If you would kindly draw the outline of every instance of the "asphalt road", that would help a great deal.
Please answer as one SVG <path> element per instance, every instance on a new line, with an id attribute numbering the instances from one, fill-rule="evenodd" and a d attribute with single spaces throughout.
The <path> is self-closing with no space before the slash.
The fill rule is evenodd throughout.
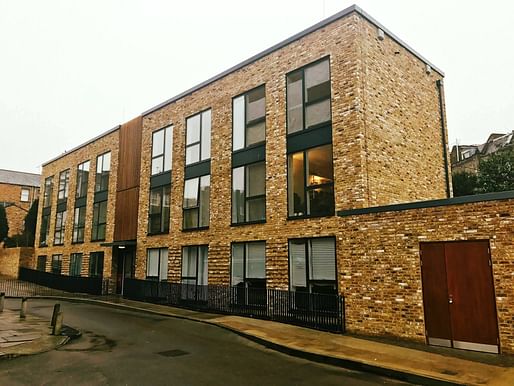
<path id="1" fill-rule="evenodd" d="M 60 302 L 64 317 L 64 323 L 82 331 L 83 336 L 56 350 L 41 354 L 0 361 L 0 385 L 188 385 L 238 385 L 250 386 L 295 385 L 406 385 L 404 383 L 373 375 L 310 362 L 267 349 L 235 334 L 217 327 L 190 321 L 81 303 Z M 30 300 L 29 313 L 50 319 L 55 300 Z M 6 307 L 13 309 L 19 308 L 19 300 L 6 300 Z"/>

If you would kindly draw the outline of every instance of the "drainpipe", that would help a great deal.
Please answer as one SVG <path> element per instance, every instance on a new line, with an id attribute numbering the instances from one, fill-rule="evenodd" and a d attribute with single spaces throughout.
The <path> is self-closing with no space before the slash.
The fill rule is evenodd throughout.
<path id="1" fill-rule="evenodd" d="M 449 176 L 448 159 L 446 137 L 446 126 L 444 117 L 443 98 L 443 84 L 442 80 L 437 80 L 436 83 L 438 89 L 439 105 L 440 118 L 442 141 L 444 162 L 446 183 L 446 192 L 447 198 L 450 198 L 450 185 Z"/>

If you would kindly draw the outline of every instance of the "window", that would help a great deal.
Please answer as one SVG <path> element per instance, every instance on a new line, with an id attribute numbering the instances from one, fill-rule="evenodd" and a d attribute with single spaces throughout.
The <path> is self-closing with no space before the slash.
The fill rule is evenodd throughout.
<path id="1" fill-rule="evenodd" d="M 330 144 L 291 154 L 288 157 L 288 175 L 289 217 L 319 216 L 334 215 L 334 209 L 333 174 L 332 151 L 332 145 Z"/>
<path id="2" fill-rule="evenodd" d="M 185 180 L 183 207 L 183 229 L 189 229 L 200 228 L 209 226 L 209 210 L 210 188 L 210 175 L 203 176 Z"/>
<path id="3" fill-rule="evenodd" d="M 181 281 L 183 285 L 181 297 L 184 299 L 207 300 L 208 269 L 208 246 L 189 246 L 182 249 L 182 258 Z M 199 289 L 198 286 L 204 286 Z"/>
<path id="4" fill-rule="evenodd" d="M 37 270 L 40 271 L 45 272 L 46 270 L 46 264 L 47 256 L 45 255 L 41 255 L 37 257 Z"/>
<path id="5" fill-rule="evenodd" d="M 61 274 L 62 266 L 62 254 L 54 254 L 53 256 L 52 254 L 51 268 L 51 272 L 54 274 Z"/>
<path id="6" fill-rule="evenodd" d="M 255 144 L 262 143 L 265 139 L 265 126 L 266 128 L 265 115 L 266 110 L 265 101 L 265 87 L 261 86 L 233 99 L 233 150 L 239 150 Z"/>
<path id="7" fill-rule="evenodd" d="M 336 269 L 335 238 L 314 238 L 312 239 L 295 239 L 289 241 L 289 258 L 290 280 L 290 289 L 294 291 L 327 294 L 335 294 L 337 289 L 336 282 Z"/>
<path id="8" fill-rule="evenodd" d="M 69 169 L 60 173 L 59 177 L 58 196 L 58 201 L 64 200 L 67 199 L 68 195 L 69 183 L 69 176 L 70 172 Z"/>
<path id="9" fill-rule="evenodd" d="M 89 277 L 96 277 L 98 278 L 103 276 L 104 258 L 104 252 L 92 252 L 90 253 L 89 264 Z"/>
<path id="10" fill-rule="evenodd" d="M 209 109 L 186 119 L 186 165 L 192 164 L 209 159 L 210 158 L 211 132 L 211 110 Z"/>
<path id="11" fill-rule="evenodd" d="M 171 170 L 172 143 L 173 125 L 168 127 L 164 128 L 157 131 L 152 134 L 152 152 L 151 171 L 151 175 L 155 175 Z"/>
<path id="12" fill-rule="evenodd" d="M 80 207 L 75 208 L 74 213 L 73 231 L 72 238 L 72 243 L 79 243 L 84 242 L 85 216 L 86 218 L 86 206 Z"/>
<path id="13" fill-rule="evenodd" d="M 111 157 L 111 153 L 107 152 L 97 157 L 96 173 L 95 192 L 106 191 L 108 190 L 109 183 L 110 163 Z"/>
<path id="14" fill-rule="evenodd" d="M 107 201 L 102 201 L 100 202 L 94 203 L 93 210 L 93 223 L 92 230 L 91 241 L 100 241 L 105 240 L 106 232 L 107 208 Z"/>
<path id="15" fill-rule="evenodd" d="M 22 188 L 21 190 L 21 194 L 20 201 L 24 202 L 28 202 L 30 197 L 30 190 L 26 188 Z"/>
<path id="16" fill-rule="evenodd" d="M 76 194 L 76 198 L 80 198 L 88 196 L 87 195 L 89 177 L 90 161 L 86 161 L 78 165 L 77 170 L 77 177 Z"/>
<path id="17" fill-rule="evenodd" d="M 232 224 L 241 223 L 263 221 L 265 220 L 265 162 L 260 162 L 239 167 L 232 170 Z"/>
<path id="18" fill-rule="evenodd" d="M 169 233 L 170 211 L 170 199 L 171 189 L 170 185 L 150 189 L 150 204 L 149 208 L 148 231 L 149 234 Z"/>
<path id="19" fill-rule="evenodd" d="M 330 75 L 330 66 L 328 58 L 293 72 L 287 75 L 287 122 L 288 134 L 322 125 L 331 121 L 331 107 L 330 100 L 331 96 Z"/>
<path id="20" fill-rule="evenodd" d="M 45 183 L 43 201 L 43 207 L 46 208 L 51 206 L 52 195 L 53 185 L 53 176 L 52 176 L 45 178 Z"/>
<path id="21" fill-rule="evenodd" d="M 81 275 L 82 261 L 82 253 L 72 253 L 70 256 L 70 263 L 69 276 L 79 276 Z"/>
<path id="22" fill-rule="evenodd" d="M 42 215 L 41 221 L 40 238 L 39 242 L 40 246 L 46 246 L 47 244 L 49 232 L 49 227 L 50 215 L 48 214 L 46 215 Z"/>
<path id="23" fill-rule="evenodd" d="M 55 231 L 54 234 L 54 245 L 64 245 L 65 226 L 67 214 L 66 210 L 63 211 L 59 212 L 56 213 Z"/>
<path id="24" fill-rule="evenodd" d="M 158 248 L 154 249 L 147 249 L 147 267 L 146 278 L 152 280 L 158 280 L 163 281 L 167 280 L 168 276 L 168 248 Z"/>
<path id="25" fill-rule="evenodd" d="M 232 244 L 231 277 L 231 285 L 235 286 L 266 288 L 265 252 L 265 241 L 257 241 L 259 242 L 235 243 Z"/>

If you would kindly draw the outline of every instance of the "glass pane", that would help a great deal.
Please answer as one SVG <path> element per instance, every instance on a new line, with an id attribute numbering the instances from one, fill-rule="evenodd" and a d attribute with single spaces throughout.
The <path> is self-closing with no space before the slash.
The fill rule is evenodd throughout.
<path id="1" fill-rule="evenodd" d="M 196 277 L 197 252 L 198 251 L 196 247 L 184 247 L 182 255 L 182 277 Z"/>
<path id="2" fill-rule="evenodd" d="M 186 145 L 201 141 L 200 140 L 200 114 L 198 114 L 194 116 L 187 119 L 186 124 Z"/>
<path id="3" fill-rule="evenodd" d="M 289 156 L 288 169 L 289 176 L 288 177 L 289 213 L 290 216 L 298 216 L 305 215 L 305 207 L 304 172 L 304 155 L 302 151 Z"/>
<path id="4" fill-rule="evenodd" d="M 184 218 L 183 219 L 183 228 L 186 229 L 197 228 L 198 226 L 198 210 L 199 209 L 196 208 L 192 209 L 184 209 L 183 214 Z"/>
<path id="5" fill-rule="evenodd" d="M 336 280 L 335 240 L 333 239 L 328 238 L 324 239 L 312 239 L 311 244 L 310 267 L 309 271 L 310 279 L 315 280 Z"/>
<path id="6" fill-rule="evenodd" d="M 245 121 L 244 100 L 245 98 L 244 95 L 233 100 L 233 150 L 241 149 L 245 147 L 245 137 L 244 139 L 245 131 Z"/>
<path id="7" fill-rule="evenodd" d="M 167 248 L 163 248 L 161 249 L 160 250 L 160 260 L 159 279 L 162 280 L 167 280 L 168 276 L 168 250 Z"/>
<path id="8" fill-rule="evenodd" d="M 171 170 L 172 162 L 172 158 L 173 136 L 173 126 L 169 126 L 171 127 L 166 128 L 165 137 L 164 161 L 164 171 L 166 171 Z"/>
<path id="9" fill-rule="evenodd" d="M 247 197 L 251 197 L 265 194 L 265 163 L 261 162 L 247 166 L 247 177 L 246 175 L 247 183 Z"/>
<path id="10" fill-rule="evenodd" d="M 204 246 L 199 246 L 201 247 L 198 247 L 199 252 L 198 267 L 198 282 L 197 280 L 198 285 L 207 285 L 208 283 L 208 247 Z"/>
<path id="11" fill-rule="evenodd" d="M 162 129 L 158 131 L 153 133 L 152 138 L 152 157 L 158 156 L 163 154 L 164 144 L 165 131 L 166 130 Z"/>
<path id="12" fill-rule="evenodd" d="M 163 162 L 164 158 L 163 156 L 159 156 L 159 157 L 152 159 L 151 170 L 151 174 L 153 175 L 161 173 L 164 171 L 163 168 Z"/>
<path id="13" fill-rule="evenodd" d="M 265 265 L 265 242 L 259 242 L 257 243 L 247 243 L 247 249 L 246 272 L 248 278 L 257 278 L 264 279 L 266 278 Z"/>
<path id="14" fill-rule="evenodd" d="M 308 207 L 307 211 L 309 215 L 316 216 L 334 215 L 334 202 L 333 185 L 325 185 L 309 190 L 308 195 Z"/>
<path id="15" fill-rule="evenodd" d="M 260 87 L 254 90 L 247 93 L 246 104 L 246 121 L 247 123 L 257 119 L 265 117 L 265 91 L 264 87 Z"/>
<path id="16" fill-rule="evenodd" d="M 148 249 L 147 254 L 147 269 L 146 276 L 149 277 L 158 277 L 159 261 L 159 250 L 157 249 Z"/>
<path id="17" fill-rule="evenodd" d="M 209 225 L 210 209 L 209 210 L 210 204 L 210 175 L 200 177 L 200 216 L 199 225 L 200 227 Z"/>
<path id="18" fill-rule="evenodd" d="M 256 143 L 263 142 L 265 139 L 265 121 L 261 121 L 261 122 L 255 124 L 247 127 L 246 130 L 246 146 L 249 146 Z"/>
<path id="19" fill-rule="evenodd" d="M 243 268 L 244 244 L 232 244 L 231 277 L 231 286 L 235 286 L 243 282 L 244 278 Z"/>
<path id="20" fill-rule="evenodd" d="M 194 178 L 185 181 L 183 207 L 185 208 L 194 207 L 198 206 L 198 194 L 199 178 Z"/>
<path id="21" fill-rule="evenodd" d="M 150 191 L 150 201 L 149 214 L 154 214 L 159 213 L 161 212 L 162 192 L 162 188 L 158 188 Z"/>
<path id="22" fill-rule="evenodd" d="M 164 232 L 168 232 L 169 230 L 170 214 L 170 204 L 171 188 L 172 187 L 168 186 L 164 188 L 163 206 L 162 211 L 162 227 L 161 231 Z"/>
<path id="23" fill-rule="evenodd" d="M 107 213 L 107 201 L 104 201 L 100 203 L 99 218 L 99 223 L 103 223 L 104 224 L 106 223 Z"/>
<path id="24" fill-rule="evenodd" d="M 193 145 L 186 148 L 186 165 L 201 161 L 200 160 L 200 153 L 199 155 L 200 149 L 200 144 L 195 144 L 197 145 Z"/>
<path id="25" fill-rule="evenodd" d="M 103 167 L 103 171 L 110 171 L 111 153 L 109 152 L 105 154 L 104 153 Z"/>
<path id="26" fill-rule="evenodd" d="M 288 112 L 287 123 L 288 133 L 292 133 L 303 129 L 303 101 L 302 72 L 298 71 L 287 76 L 287 114 Z"/>
<path id="27" fill-rule="evenodd" d="M 247 221 L 258 221 L 265 220 L 265 197 L 253 199 L 247 199 L 246 205 L 247 209 Z"/>
<path id="28" fill-rule="evenodd" d="M 202 135 L 201 142 L 202 143 L 201 150 L 201 160 L 205 160 L 210 158 L 211 154 L 210 150 L 211 144 L 211 110 L 208 110 L 202 113 L 202 124 L 201 137 Z"/>
<path id="29" fill-rule="evenodd" d="M 244 210 L 245 203 L 244 200 L 244 167 L 234 168 L 232 174 L 232 222 L 234 223 L 245 222 Z"/>
<path id="30" fill-rule="evenodd" d="M 98 235 L 97 239 L 100 240 L 104 240 L 105 238 L 106 225 L 104 224 L 102 224 L 98 226 Z"/>
<path id="31" fill-rule="evenodd" d="M 305 71 L 305 92 L 306 102 L 317 100 L 330 97 L 330 86 L 329 63 L 328 59 L 321 62 L 306 68 Z"/>
<path id="32" fill-rule="evenodd" d="M 306 121 L 306 127 L 308 128 L 331 120 L 330 111 L 330 98 L 306 107 L 305 117 Z"/>
<path id="33" fill-rule="evenodd" d="M 314 148 L 307 151 L 307 156 L 308 160 L 307 165 L 307 172 L 308 178 L 307 185 L 312 186 L 330 183 L 333 183 L 333 172 L 332 149 L 332 145 L 326 145 L 320 147 Z"/>
<path id="34" fill-rule="evenodd" d="M 307 283 L 306 277 L 305 252 L 305 241 L 301 240 L 292 240 L 289 242 L 290 272 L 290 281 L 291 289 L 295 291 L 295 287 L 306 287 Z"/>

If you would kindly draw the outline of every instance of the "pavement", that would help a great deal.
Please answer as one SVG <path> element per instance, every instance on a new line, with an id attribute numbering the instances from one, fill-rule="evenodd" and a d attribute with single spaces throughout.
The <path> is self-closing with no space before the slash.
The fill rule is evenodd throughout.
<path id="1" fill-rule="evenodd" d="M 185 319 L 213 325 L 229 330 L 265 346 L 288 354 L 314 361 L 387 376 L 417 384 L 444 385 L 514 385 L 514 357 L 501 355 L 476 353 L 459 350 L 434 348 L 421 344 L 408 343 L 397 341 L 379 341 L 375 339 L 329 333 L 270 321 L 242 317 L 213 314 L 116 298 L 79 298 L 51 297 L 72 302 L 84 302 L 165 316 Z M 47 351 L 51 341 L 56 347 L 65 343 L 57 337 L 48 337 L 49 332 L 48 321 L 44 327 L 41 321 L 28 317 L 26 321 L 20 321 L 12 311 L 6 310 L 0 316 L 0 332 L 8 334 L 35 334 L 40 331 L 41 337 L 26 341 L 18 340 L 19 344 L 3 348 L 0 342 L 0 350 L 3 354 L 9 350 L 20 352 L 32 346 L 32 353 L 36 353 L 35 346 L 40 346 L 42 351 Z"/>

